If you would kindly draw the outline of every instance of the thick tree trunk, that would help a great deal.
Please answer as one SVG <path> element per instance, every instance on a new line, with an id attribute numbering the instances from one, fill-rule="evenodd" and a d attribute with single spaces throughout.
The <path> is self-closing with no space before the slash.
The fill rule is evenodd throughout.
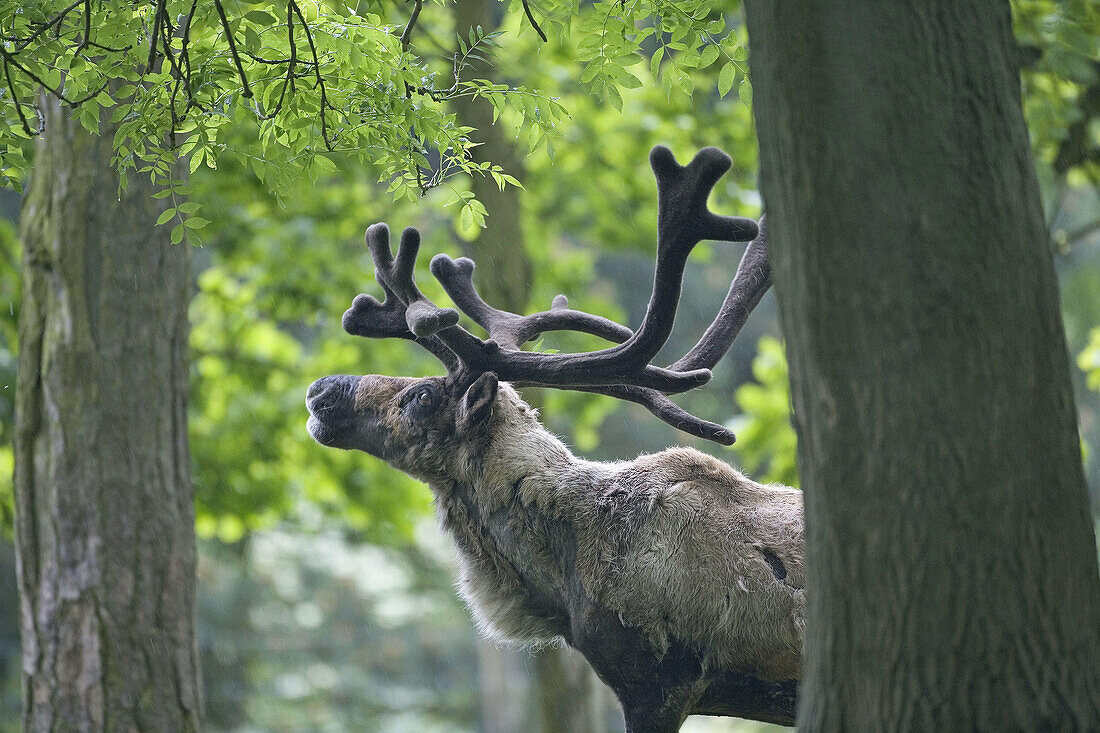
<path id="1" fill-rule="evenodd" d="M 472 182 L 473 192 L 488 210 L 487 226 L 475 241 L 466 245 L 467 254 L 484 265 L 491 265 L 493 277 L 478 279 L 478 288 L 489 303 L 514 312 L 525 313 L 532 280 L 532 265 L 524 247 L 517 187 L 500 190 L 491 177 L 475 177 Z M 602 709 L 608 696 L 601 683 L 581 656 L 567 648 L 545 648 L 534 654 L 536 708 L 541 733 L 584 733 L 603 730 Z M 460 96 L 453 104 L 461 123 L 475 128 L 478 142 L 483 143 L 472 152 L 476 161 L 490 160 L 503 166 L 505 171 L 523 180 L 523 162 L 501 125 L 493 125 L 493 108 L 486 100 Z M 501 7 L 497 0 L 465 0 L 454 5 L 455 31 L 468 38 L 469 29 L 480 26 L 487 32 L 499 27 Z M 501 659 L 491 664 L 487 661 L 494 656 L 514 656 L 521 653 L 479 641 L 483 673 L 520 667 Z M 493 65 L 476 62 L 467 73 L 472 78 L 492 78 L 498 73 Z M 509 685 L 504 681 L 487 681 L 487 689 L 506 689 Z M 491 706 L 485 705 L 486 713 L 496 719 L 507 712 L 503 709 L 489 712 Z M 509 709 L 516 713 L 514 703 Z"/>
<path id="2" fill-rule="evenodd" d="M 1009 5 L 1002 1 L 964 3 L 893 0 L 873 3 L 747 0 L 763 179 L 782 325 L 788 341 L 801 474 L 806 500 L 810 606 L 799 722 L 806 730 L 1085 730 L 1100 724 L 1100 578 L 1083 477 L 1056 286 L 1022 112 Z"/>
<path id="3" fill-rule="evenodd" d="M 154 199 L 147 176 L 131 175 L 128 190 L 119 199 L 117 175 L 110 169 L 111 129 L 104 123 L 104 138 L 90 136 L 51 101 L 43 104 L 47 133 L 37 146 L 34 172 L 20 223 L 25 250 L 15 440 L 15 497 L 24 676 L 24 726 L 26 731 L 182 731 L 198 729 L 199 695 L 194 620 L 195 551 L 186 421 L 188 246 L 168 244 L 168 228 L 153 226 L 165 203 Z"/>

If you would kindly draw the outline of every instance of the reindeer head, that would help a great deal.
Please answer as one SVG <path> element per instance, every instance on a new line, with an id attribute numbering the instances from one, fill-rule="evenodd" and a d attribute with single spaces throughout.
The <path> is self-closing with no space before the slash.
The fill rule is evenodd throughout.
<path id="1" fill-rule="evenodd" d="M 471 450 L 475 452 L 490 438 L 494 415 L 497 410 L 498 380 L 492 372 L 481 375 L 464 389 L 442 377 L 416 378 L 378 376 L 328 376 L 315 381 L 307 391 L 307 406 L 310 412 L 307 428 L 313 438 L 323 445 L 337 448 L 362 450 L 420 478 L 463 477 L 469 471 Z M 504 399 L 503 406 L 514 411 L 522 410 L 518 399 Z"/>
<path id="2" fill-rule="evenodd" d="M 509 388 L 507 401 L 500 398 L 499 381 L 595 392 L 642 404 L 660 419 L 688 433 L 727 445 L 735 439 L 726 427 L 694 417 L 667 397 L 703 385 L 711 378 L 710 368 L 728 351 L 749 313 L 771 284 L 763 225 L 748 219 L 715 215 L 705 207 L 709 192 L 731 164 L 730 157 L 716 148 L 702 149 L 688 166 L 680 166 L 666 147 L 657 146 L 649 154 L 658 185 L 658 253 L 653 289 L 645 317 L 637 332 L 602 317 L 571 309 L 564 295 L 555 297 L 549 310 L 522 317 L 486 304 L 473 285 L 474 261 L 437 254 L 429 267 L 458 308 L 489 334 L 485 341 L 461 327 L 457 310 L 437 307 L 418 290 L 413 271 L 421 237 L 415 228 L 405 229 L 395 259 L 386 224 L 374 224 L 365 235 L 385 298 L 382 302 L 368 295 L 358 295 L 343 316 L 343 326 L 350 334 L 376 338 L 393 337 L 413 340 L 436 356 L 447 368 L 447 376 L 422 379 L 378 376 L 329 376 L 312 383 L 307 394 L 310 434 L 323 445 L 369 452 L 416 476 L 454 475 L 471 450 L 490 437 L 494 409 L 503 401 L 508 410 L 523 412 L 523 405 Z M 750 241 L 719 314 L 696 345 L 683 357 L 665 369 L 650 364 L 671 333 L 687 258 L 695 245 L 702 240 Z M 551 354 L 522 351 L 522 346 L 544 332 L 570 330 L 596 335 L 617 345 L 597 351 L 578 354 Z"/>

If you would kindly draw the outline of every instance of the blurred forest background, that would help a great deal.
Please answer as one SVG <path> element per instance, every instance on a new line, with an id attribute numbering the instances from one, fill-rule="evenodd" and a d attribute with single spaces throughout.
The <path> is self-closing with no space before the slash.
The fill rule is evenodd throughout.
<path id="1" fill-rule="evenodd" d="M 418 226 L 424 235 L 424 264 L 437 252 L 472 254 L 489 302 L 544 308 L 556 292 L 565 292 L 576 307 L 638 324 L 651 278 L 657 200 L 646 154 L 655 143 L 668 144 L 683 162 L 702 146 L 716 145 L 733 155 L 734 167 L 714 191 L 713 211 L 754 217 L 761 214 L 750 86 L 704 53 L 665 69 L 664 46 L 650 42 L 625 78 L 594 90 L 574 46 L 519 30 L 523 17 L 490 0 L 471 0 L 463 9 L 435 5 L 417 30 L 419 43 L 446 63 L 455 33 L 476 24 L 509 31 L 487 41 L 497 82 L 540 89 L 564 108 L 552 131 L 533 141 L 523 117 L 494 119 L 466 100 L 452 102 L 461 122 L 478 128 L 479 157 L 499 163 L 523 185 L 498 188 L 492 180 L 456 175 L 423 197 L 394 198 L 388 182 L 354 156 L 333 155 L 304 175 L 263 181 L 232 139 L 256 136 L 247 123 L 228 125 L 192 161 L 187 194 L 199 211 L 185 246 L 194 246 L 190 426 L 199 537 L 199 627 L 207 727 L 211 731 L 464 731 L 553 730 L 553 721 L 536 724 L 541 688 L 556 682 L 534 652 L 496 649 L 479 642 L 452 585 L 451 549 L 435 525 L 428 488 L 364 455 L 323 449 L 305 434 L 304 390 L 318 376 L 341 373 L 425 374 L 439 366 L 411 345 L 351 338 L 340 328 L 340 316 L 357 292 L 376 292 L 362 233 L 373 222 Z M 1023 89 L 1061 290 L 1094 512 L 1100 507 L 1100 16 L 1097 3 L 1015 2 L 1023 67 Z M 549 426 L 585 457 L 613 460 L 684 443 L 717 454 L 759 480 L 797 485 L 783 346 L 769 294 L 706 389 L 682 397 L 691 412 L 733 426 L 739 441 L 729 450 L 681 435 L 635 406 L 577 393 L 529 393 Z M 0 605 L 0 731 L 16 730 L 19 716 L 19 626 L 11 532 L 12 426 L 20 294 L 19 193 L 0 190 Z M 741 246 L 709 244 L 693 256 L 677 326 L 667 353 L 684 353 L 711 319 L 740 258 Z M 589 707 L 609 731 L 622 727 L 613 698 L 600 692 Z M 738 2 L 718 2 L 709 11 L 744 41 Z M 693 719 L 686 730 L 756 730 L 743 722 Z M 3 174 L 33 162 L 28 144 L 21 160 L 0 161 Z M 419 281 L 437 303 L 447 300 L 425 272 Z M 474 192 L 488 214 L 465 207 L 465 192 Z M 396 26 L 406 8 L 387 4 Z M 576 348 L 548 338 L 541 348 Z"/>

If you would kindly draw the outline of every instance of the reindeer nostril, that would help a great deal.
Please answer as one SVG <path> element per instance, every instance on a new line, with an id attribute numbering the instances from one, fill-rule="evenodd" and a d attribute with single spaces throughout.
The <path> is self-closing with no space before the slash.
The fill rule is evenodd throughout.
<path id="1" fill-rule="evenodd" d="M 308 387 L 307 394 L 307 398 L 311 398 L 316 396 L 323 392 L 328 382 L 328 378 L 323 378 L 315 381 Z"/>

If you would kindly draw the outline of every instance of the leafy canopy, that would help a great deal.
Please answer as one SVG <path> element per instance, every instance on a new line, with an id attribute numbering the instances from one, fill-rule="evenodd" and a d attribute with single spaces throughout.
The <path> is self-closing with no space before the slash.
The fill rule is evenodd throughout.
<path id="1" fill-rule="evenodd" d="M 557 100 L 521 85 L 468 77 L 468 68 L 499 43 L 499 33 L 481 29 L 447 29 L 444 43 L 435 32 L 450 19 L 441 2 L 390 3 L 373 1 L 161 0 L 135 3 L 118 0 L 0 0 L 0 115 L 0 184 L 18 186 L 28 171 L 25 141 L 44 132 L 36 98 L 40 89 L 64 102 L 90 132 L 99 129 L 101 113 L 115 121 L 115 163 L 123 173 L 146 174 L 175 186 L 176 160 L 187 155 L 191 172 L 204 165 L 213 168 L 227 151 L 275 192 L 288 190 L 294 180 L 333 172 L 338 159 L 372 169 L 394 197 L 413 199 L 458 173 L 492 175 L 499 186 L 519 183 L 493 163 L 472 161 L 472 129 L 461 124 L 446 103 L 461 96 L 483 97 L 521 131 L 532 148 L 545 143 L 566 111 Z M 526 2 L 508 2 L 506 21 L 513 32 L 546 36 L 535 17 L 540 13 L 556 44 L 574 44 L 588 90 L 622 108 L 621 91 L 643 83 L 627 69 L 648 58 L 655 72 L 665 59 L 662 84 L 692 92 L 692 70 L 723 62 L 718 86 L 725 92 L 737 81 L 748 96 L 742 40 L 727 31 L 725 17 L 711 0 L 598 2 L 581 10 L 576 3 L 553 0 L 532 9 Z M 460 199 L 466 219 L 484 226 L 485 209 L 468 197 Z M 231 124 L 253 130 L 248 136 L 226 140 Z M 172 213 L 194 217 L 193 206 Z"/>

